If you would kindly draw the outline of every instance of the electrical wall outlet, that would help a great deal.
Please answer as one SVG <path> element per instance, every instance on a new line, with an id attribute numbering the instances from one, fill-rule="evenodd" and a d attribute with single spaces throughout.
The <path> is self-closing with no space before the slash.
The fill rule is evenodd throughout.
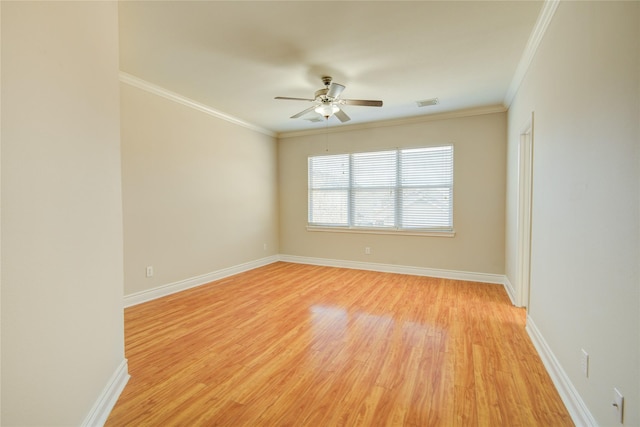
<path id="1" fill-rule="evenodd" d="M 153 277 L 154 272 L 153 271 L 153 266 L 147 266 L 146 269 L 146 277 L 148 278 Z"/>
<path id="2" fill-rule="evenodd" d="M 589 376 L 589 355 L 583 348 L 581 351 L 581 358 L 580 363 L 581 371 L 584 375 L 584 376 L 588 378 Z"/>
<path id="3" fill-rule="evenodd" d="M 613 402 L 612 404 L 615 411 L 616 420 L 621 424 L 623 424 L 624 416 L 624 398 L 618 389 L 614 388 Z"/>
<path id="4" fill-rule="evenodd" d="M 365 247 L 364 252 L 365 254 L 370 255 L 371 253 L 371 248 L 369 247 Z"/>

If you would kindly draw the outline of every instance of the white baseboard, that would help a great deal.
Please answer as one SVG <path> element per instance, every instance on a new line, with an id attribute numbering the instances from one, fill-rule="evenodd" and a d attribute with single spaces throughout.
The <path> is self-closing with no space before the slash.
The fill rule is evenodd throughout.
<path id="1" fill-rule="evenodd" d="M 127 358 L 123 360 L 111 377 L 98 399 L 81 425 L 84 427 L 90 427 L 103 426 L 129 379 Z"/>
<path id="2" fill-rule="evenodd" d="M 147 290 L 124 296 L 124 308 L 129 307 L 185 290 L 191 288 L 199 286 L 237 274 L 247 271 L 270 264 L 279 260 L 279 256 L 275 255 L 223 269 L 202 275 L 186 279 Z"/>
<path id="3" fill-rule="evenodd" d="M 575 387 L 555 356 L 537 327 L 531 317 L 527 316 L 527 321 L 526 330 L 541 358 L 543 363 L 553 382 L 575 425 L 587 427 L 597 427 L 598 423 L 591 414 Z"/>
<path id="4" fill-rule="evenodd" d="M 512 305 L 517 306 L 515 298 L 515 291 L 509 279 L 505 274 L 503 277 L 504 281 L 503 284 L 509 298 L 512 304 Z"/>
<path id="5" fill-rule="evenodd" d="M 290 255 L 280 255 L 280 261 L 286 262 L 325 266 L 347 268 L 382 272 L 404 274 L 458 280 L 470 281 L 495 284 L 504 284 L 504 275 L 437 269 L 387 264 L 353 261 L 318 258 L 294 256 Z"/>
<path id="6" fill-rule="evenodd" d="M 124 307 L 129 307 L 201 285 L 270 264 L 279 261 L 295 263 L 354 269 L 421 276 L 496 284 L 500 284 L 504 286 L 513 304 L 512 288 L 505 275 L 429 268 L 343 260 L 287 255 L 275 255 L 268 257 L 187 279 L 128 295 L 124 297 Z"/>

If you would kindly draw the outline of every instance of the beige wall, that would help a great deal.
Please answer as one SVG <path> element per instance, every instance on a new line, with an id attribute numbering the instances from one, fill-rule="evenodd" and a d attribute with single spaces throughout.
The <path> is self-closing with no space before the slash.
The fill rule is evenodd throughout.
<path id="1" fill-rule="evenodd" d="M 284 137 L 279 140 L 280 224 L 280 252 L 286 255 L 366 262 L 479 273 L 504 274 L 504 238 L 506 134 L 506 113 L 493 113 L 473 116 L 429 121 L 385 127 L 375 127 L 353 130 L 340 130 L 312 135 Z M 454 238 L 436 237 L 319 232 L 307 232 L 307 156 L 329 153 L 356 152 L 401 147 L 437 145 L 444 143 L 454 143 L 454 227 L 456 234 Z M 364 247 L 371 247 L 371 255 L 364 255 Z"/>
<path id="2" fill-rule="evenodd" d="M 125 296 L 242 264 L 278 253 L 276 138 L 240 126 L 121 82 L 122 162 L 124 223 Z M 154 277 L 145 278 L 145 266 L 154 266 Z"/>
<path id="3" fill-rule="evenodd" d="M 1 279 L 2 307 L 1 333 L 2 339 L 2 425 L 78 425 L 83 422 L 124 359 L 122 298 L 123 294 L 123 269 L 119 121 L 117 7 L 116 2 L 2 2 L 2 127 L 1 131 L 2 275 Z"/>
<path id="4" fill-rule="evenodd" d="M 530 316 L 593 415 L 601 425 L 617 425 L 611 406 L 614 386 L 620 389 L 626 398 L 625 425 L 640 425 L 640 302 L 639 245 L 640 217 L 639 193 L 640 175 L 640 2 L 561 2 L 539 48 L 526 77 L 509 111 L 508 200 L 506 273 L 516 285 L 515 270 L 517 155 L 519 135 L 531 112 L 535 111 L 534 142 L 532 257 Z M 590 353 L 590 375 L 586 379 L 579 369 L 581 348 Z"/>

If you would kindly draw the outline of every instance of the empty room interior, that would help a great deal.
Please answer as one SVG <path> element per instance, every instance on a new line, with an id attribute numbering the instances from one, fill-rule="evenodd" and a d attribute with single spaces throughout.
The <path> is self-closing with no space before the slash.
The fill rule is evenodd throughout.
<path id="1" fill-rule="evenodd" d="M 407 425 L 521 425 L 640 426 L 640 2 L 636 1 L 200 1 L 0 2 L 1 356 L 0 426 L 84 425 Z"/>

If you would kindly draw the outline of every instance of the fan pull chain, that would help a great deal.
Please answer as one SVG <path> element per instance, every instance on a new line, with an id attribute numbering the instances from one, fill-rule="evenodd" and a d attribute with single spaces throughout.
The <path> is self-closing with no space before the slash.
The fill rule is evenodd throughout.
<path id="1" fill-rule="evenodd" d="M 328 141 L 329 137 L 328 132 L 328 123 L 329 117 L 325 117 L 325 151 L 328 152 L 329 152 L 328 145 Z"/>

